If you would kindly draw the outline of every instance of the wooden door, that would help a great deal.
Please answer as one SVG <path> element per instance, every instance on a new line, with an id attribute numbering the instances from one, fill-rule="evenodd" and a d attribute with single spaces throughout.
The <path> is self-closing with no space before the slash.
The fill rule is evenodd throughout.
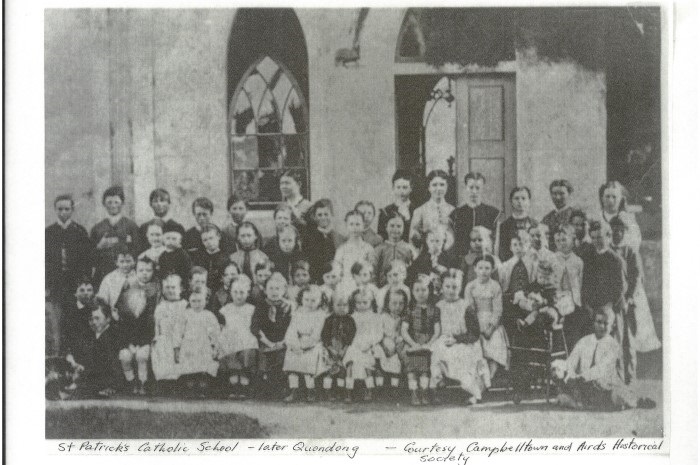
<path id="1" fill-rule="evenodd" d="M 466 201 L 465 186 L 462 179 L 469 172 L 477 171 L 482 173 L 487 180 L 483 190 L 483 202 L 497 207 L 510 215 L 510 203 L 508 197 L 510 191 L 516 184 L 515 82 L 513 75 L 490 75 L 477 77 L 469 76 L 455 76 L 456 118 L 456 172 L 458 191 L 458 206 Z"/>

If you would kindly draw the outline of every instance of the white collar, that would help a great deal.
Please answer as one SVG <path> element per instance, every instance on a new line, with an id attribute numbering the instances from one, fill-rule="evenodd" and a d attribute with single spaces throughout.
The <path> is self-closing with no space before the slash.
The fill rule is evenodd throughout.
<path id="1" fill-rule="evenodd" d="M 481 206 L 481 202 L 474 204 L 473 204 L 468 200 L 467 200 L 464 205 L 472 209 L 476 209 L 480 204 Z"/>
<path id="2" fill-rule="evenodd" d="M 565 205 L 565 206 L 559 209 L 555 207 L 554 211 L 557 213 L 560 213 L 567 209 L 572 208 L 568 205 Z"/>
<path id="3" fill-rule="evenodd" d="M 64 223 L 59 220 L 57 220 L 57 224 L 63 229 L 65 230 L 66 229 L 71 225 L 72 221 L 70 218 Z"/>
<path id="4" fill-rule="evenodd" d="M 76 303 L 77 309 L 81 310 L 82 309 L 86 306 L 79 301 L 76 301 Z"/>
<path id="5" fill-rule="evenodd" d="M 110 325 L 108 323 L 103 330 L 95 335 L 97 340 L 98 339 L 99 339 L 104 332 L 108 329 Z"/>
<path id="6" fill-rule="evenodd" d="M 122 213 L 120 213 L 118 214 L 113 216 L 108 214 L 106 218 L 110 225 L 114 226 L 115 225 L 121 220 L 123 216 Z"/>
<path id="7" fill-rule="evenodd" d="M 436 201 L 432 198 L 430 198 L 429 203 L 436 207 L 440 207 L 444 205 L 448 205 L 447 201 L 443 198 L 441 202 L 438 202 Z"/>
<path id="8" fill-rule="evenodd" d="M 317 230 L 323 234 L 326 235 L 330 234 L 332 231 L 332 227 L 330 226 L 327 228 L 322 228 L 319 226 L 317 226 Z"/>
<path id="9" fill-rule="evenodd" d="M 403 207 L 409 207 L 411 203 L 411 202 L 410 198 L 405 201 L 402 201 L 398 198 L 394 200 L 394 204 L 398 207 L 400 208 Z"/>
<path id="10" fill-rule="evenodd" d="M 516 214 L 514 211 L 511 215 L 514 219 L 518 220 L 520 219 L 524 219 L 528 218 L 528 216 L 526 212 L 520 213 L 522 214 Z"/>

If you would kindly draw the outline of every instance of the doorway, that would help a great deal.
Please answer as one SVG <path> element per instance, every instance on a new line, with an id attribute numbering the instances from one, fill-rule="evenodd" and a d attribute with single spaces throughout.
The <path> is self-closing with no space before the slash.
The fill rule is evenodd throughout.
<path id="1" fill-rule="evenodd" d="M 427 173 L 435 169 L 441 169 L 448 173 L 450 179 L 447 200 L 456 205 L 461 205 L 466 199 L 463 181 L 464 175 L 470 171 L 479 171 L 488 179 L 484 191 L 484 201 L 509 213 L 508 193 L 516 184 L 516 159 L 515 80 L 512 74 L 480 74 L 476 75 L 416 75 L 395 77 L 396 92 L 398 167 L 411 170 L 417 180 L 414 200 L 418 205 L 428 198 L 424 180 Z"/>

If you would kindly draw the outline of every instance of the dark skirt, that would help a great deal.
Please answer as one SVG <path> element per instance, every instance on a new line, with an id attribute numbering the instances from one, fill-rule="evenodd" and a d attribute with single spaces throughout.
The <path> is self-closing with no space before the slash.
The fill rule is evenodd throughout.
<path id="1" fill-rule="evenodd" d="M 419 350 L 421 351 L 408 352 L 404 351 L 402 354 L 402 363 L 404 372 L 409 373 L 413 372 L 422 373 L 426 373 L 430 372 L 430 368 L 431 352 L 428 350 Z"/>
<path id="2" fill-rule="evenodd" d="M 263 350 L 259 352 L 258 363 L 258 370 L 262 373 L 281 373 L 283 368 L 283 367 L 286 350 L 287 349 L 283 348 L 278 350 L 266 351 Z"/>
<path id="3" fill-rule="evenodd" d="M 220 359 L 220 372 L 227 373 L 243 371 L 254 371 L 256 367 L 258 359 L 258 350 L 254 349 L 248 349 L 227 355 Z"/>

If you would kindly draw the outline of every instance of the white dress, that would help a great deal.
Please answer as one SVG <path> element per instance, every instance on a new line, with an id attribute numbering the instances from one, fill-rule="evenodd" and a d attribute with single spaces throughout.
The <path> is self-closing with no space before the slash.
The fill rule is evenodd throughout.
<path id="1" fill-rule="evenodd" d="M 631 339 L 631 347 L 638 352 L 649 352 L 661 348 L 661 343 L 657 336 L 647 296 L 644 288 L 643 275 L 643 270 L 640 271 L 633 297 L 635 305 L 634 312 L 637 328 L 637 332 Z"/>
<path id="2" fill-rule="evenodd" d="M 503 311 L 502 292 L 500 285 L 491 278 L 486 284 L 481 284 L 476 279 L 465 286 L 464 297 L 468 307 L 472 307 L 476 312 L 481 331 L 480 337 L 484 358 L 491 360 L 504 367 L 508 366 L 507 336 L 501 321 Z M 485 337 L 484 332 L 488 326 L 496 326 L 489 339 Z"/>
<path id="3" fill-rule="evenodd" d="M 317 376 L 325 371 L 322 357 L 323 353 L 323 346 L 321 340 L 321 334 L 326 315 L 322 310 L 313 311 L 309 312 L 303 309 L 297 309 L 292 315 L 290 324 L 285 335 L 285 343 L 287 347 L 282 371 L 307 374 Z"/>
<path id="4" fill-rule="evenodd" d="M 219 332 L 219 324 L 213 313 L 207 310 L 195 311 L 191 309 L 186 309 L 184 316 L 176 327 L 174 342 L 174 347 L 180 347 L 178 370 L 180 375 L 200 373 L 207 373 L 215 377 L 218 369 L 218 363 L 215 359 L 217 353 Z"/>
<path id="5" fill-rule="evenodd" d="M 382 350 L 376 347 L 382 340 L 383 334 L 381 321 L 378 314 L 370 311 L 364 312 L 356 312 L 351 315 L 356 325 L 356 331 L 354 339 L 348 348 L 344 357 L 343 362 L 345 366 L 352 362 L 352 375 L 354 379 L 363 379 L 367 377 L 367 372 L 373 370 L 376 364 L 375 354 L 377 349 Z"/>
<path id="6" fill-rule="evenodd" d="M 258 349 L 258 340 L 251 332 L 251 323 L 255 308 L 252 304 L 246 303 L 241 306 L 237 306 L 232 303 L 227 303 L 220 311 L 225 320 L 225 324 L 219 336 L 219 350 L 222 357 L 238 353 L 244 350 Z"/>
<path id="7" fill-rule="evenodd" d="M 352 266 L 357 262 L 365 261 L 374 266 L 376 262 L 374 248 L 369 244 L 363 240 L 358 243 L 348 240 L 339 247 L 336 251 L 334 260 L 342 267 L 343 273 L 343 283 L 348 284 L 353 282 L 351 270 Z"/>
<path id="8" fill-rule="evenodd" d="M 179 376 L 179 372 L 174 357 L 174 347 L 173 342 L 175 335 L 175 329 L 181 319 L 184 318 L 187 303 L 184 299 L 177 301 L 171 301 L 163 300 L 157 306 L 154 313 L 155 325 L 155 340 L 153 349 L 151 353 L 151 359 L 153 372 L 156 380 L 176 380 Z"/>
<path id="9" fill-rule="evenodd" d="M 439 310 L 442 328 L 442 334 L 433 345 L 433 351 L 431 359 L 431 387 L 444 378 L 458 380 L 463 389 L 473 395 L 480 396 L 483 389 L 484 374 L 489 372 L 483 357 L 481 344 L 477 342 L 469 344 L 463 343 L 456 343 L 448 347 L 445 343 L 446 336 L 459 336 L 468 332 L 465 319 L 465 314 L 467 310 L 467 304 L 462 298 L 453 302 L 441 301 L 436 304 Z"/>
<path id="10" fill-rule="evenodd" d="M 389 313 L 385 312 L 380 314 L 380 318 L 383 336 L 383 342 L 386 347 L 393 347 L 393 354 L 388 357 L 383 347 L 379 345 L 375 346 L 375 357 L 379 360 L 382 370 L 387 373 L 397 375 L 401 373 L 401 362 L 399 357 L 399 353 L 402 349 L 403 341 L 400 331 L 402 321 L 400 317 L 394 317 Z"/>

